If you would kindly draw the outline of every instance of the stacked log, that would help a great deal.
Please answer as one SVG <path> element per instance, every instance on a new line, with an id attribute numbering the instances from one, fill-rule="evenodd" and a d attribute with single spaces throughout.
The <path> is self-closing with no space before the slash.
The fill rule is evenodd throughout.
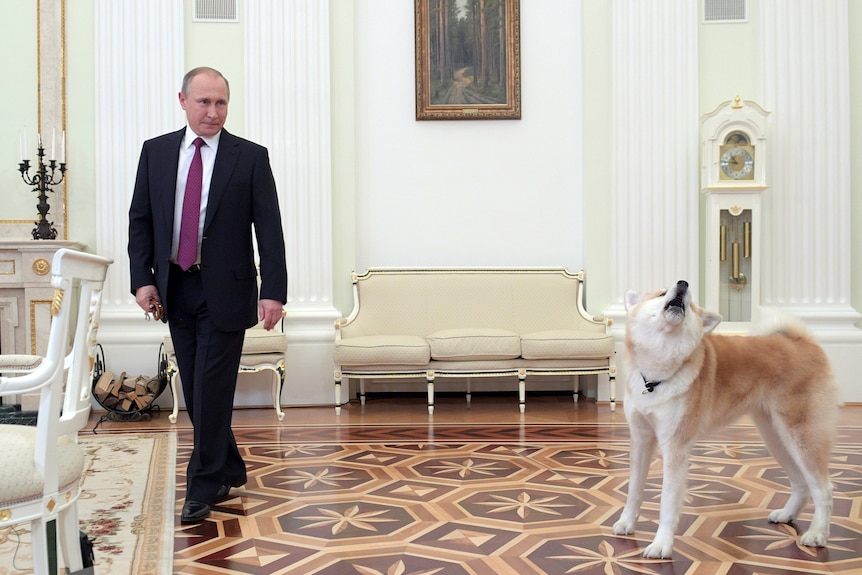
<path id="1" fill-rule="evenodd" d="M 160 378 L 141 375 L 130 377 L 124 372 L 117 378 L 112 371 L 105 371 L 94 384 L 93 393 L 100 404 L 110 410 L 118 412 L 135 412 L 145 409 L 151 405 L 160 392 Z"/>

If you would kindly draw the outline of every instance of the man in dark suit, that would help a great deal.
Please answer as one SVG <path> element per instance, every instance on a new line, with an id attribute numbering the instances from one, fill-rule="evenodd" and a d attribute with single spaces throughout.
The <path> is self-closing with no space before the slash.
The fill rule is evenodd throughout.
<path id="1" fill-rule="evenodd" d="M 178 99 L 187 117 L 188 127 L 144 142 L 129 213 L 129 246 L 131 290 L 141 308 L 168 322 L 175 349 L 186 407 L 194 428 L 194 445 L 187 471 L 186 499 L 180 520 L 195 524 L 209 516 L 213 504 L 228 497 L 230 488 L 246 484 L 246 469 L 231 429 L 234 395 L 245 330 L 262 320 L 267 330 L 281 320 L 287 289 L 285 250 L 276 188 L 266 148 L 228 133 L 223 127 L 228 112 L 229 84 L 222 74 L 211 68 L 195 68 L 185 75 Z M 257 243 L 260 272 L 259 295 L 252 230 Z"/>

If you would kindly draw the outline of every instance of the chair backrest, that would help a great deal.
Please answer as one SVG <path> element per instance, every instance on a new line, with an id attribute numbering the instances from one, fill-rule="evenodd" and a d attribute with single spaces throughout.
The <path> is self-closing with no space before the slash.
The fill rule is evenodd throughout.
<path id="1" fill-rule="evenodd" d="M 55 253 L 52 264 L 52 285 L 54 292 L 51 308 L 52 317 L 46 354 L 38 367 L 25 374 L 12 377 L 0 377 L 0 396 L 40 391 L 37 430 L 36 461 L 43 474 L 55 457 L 58 437 L 66 435 L 76 436 L 77 432 L 86 425 L 90 410 L 90 390 L 103 285 L 111 260 L 95 255 L 62 248 Z M 45 476 L 45 491 L 57 490 L 57 478 L 55 473 Z"/>

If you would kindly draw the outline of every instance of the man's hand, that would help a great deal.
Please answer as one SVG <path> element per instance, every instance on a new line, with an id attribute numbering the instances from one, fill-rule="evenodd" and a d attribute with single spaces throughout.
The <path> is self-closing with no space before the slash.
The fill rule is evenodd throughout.
<path id="1" fill-rule="evenodd" d="M 264 328 L 270 331 L 283 316 L 283 305 L 280 301 L 267 299 L 261 299 L 259 302 L 259 320 L 264 322 Z"/>
<path id="2" fill-rule="evenodd" d="M 147 313 L 153 314 L 154 319 L 158 320 L 162 319 L 163 310 L 160 297 L 156 286 L 152 285 L 146 285 L 138 288 L 135 293 L 136 303 Z"/>

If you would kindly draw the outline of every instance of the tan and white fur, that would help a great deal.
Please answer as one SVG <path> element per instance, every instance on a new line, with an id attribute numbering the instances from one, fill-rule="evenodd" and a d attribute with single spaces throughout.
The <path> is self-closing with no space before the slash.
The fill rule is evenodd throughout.
<path id="1" fill-rule="evenodd" d="M 615 535 L 632 534 L 640 511 L 647 474 L 657 446 L 661 451 L 663 467 L 659 525 L 653 541 L 642 553 L 647 558 L 670 558 L 686 490 L 690 451 L 698 439 L 745 414 L 750 416 L 771 453 L 789 476 L 791 494 L 785 506 L 768 514 L 770 523 L 791 523 L 811 498 L 815 508 L 809 528 L 801 537 L 800 544 L 817 548 L 827 544 L 833 507 L 832 490 L 828 467 L 837 424 L 837 393 L 828 359 L 799 321 L 789 317 L 776 318 L 762 335 L 740 336 L 710 334 L 721 321 L 721 316 L 694 305 L 687 283 L 682 280 L 668 290 L 650 294 L 626 293 L 628 317 L 622 366 L 627 389 L 624 405 L 631 436 L 630 478 L 626 506 L 613 528 Z"/>

